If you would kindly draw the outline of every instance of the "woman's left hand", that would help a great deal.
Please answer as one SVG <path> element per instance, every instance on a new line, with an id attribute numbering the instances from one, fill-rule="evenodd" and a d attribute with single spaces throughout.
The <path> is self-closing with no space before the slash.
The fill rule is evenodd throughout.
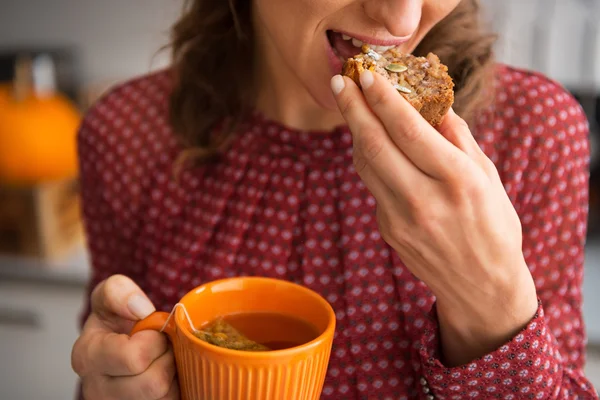
<path id="1" fill-rule="evenodd" d="M 436 131 L 383 77 L 368 71 L 361 75 L 362 93 L 352 80 L 338 76 L 332 79 L 332 88 L 340 109 L 353 135 L 355 168 L 377 201 L 377 216 L 380 232 L 388 244 L 395 249 L 408 269 L 431 289 L 435 296 L 445 362 L 449 365 L 463 364 L 492 351 L 507 341 L 529 322 L 537 310 L 536 289 L 522 253 L 522 233 L 519 218 L 508 197 L 495 167 L 478 146 L 465 122 L 451 110 Z"/>

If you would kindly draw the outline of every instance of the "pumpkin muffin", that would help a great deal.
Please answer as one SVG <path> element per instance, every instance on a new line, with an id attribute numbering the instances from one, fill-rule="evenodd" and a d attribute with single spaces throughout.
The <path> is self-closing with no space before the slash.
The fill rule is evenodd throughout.
<path id="1" fill-rule="evenodd" d="M 362 53 L 347 60 L 344 65 L 342 74 L 349 77 L 360 87 L 359 74 L 366 70 L 370 70 L 383 76 L 391 82 L 394 86 L 409 102 L 431 125 L 436 126 L 440 124 L 444 115 L 448 112 L 454 101 L 454 84 L 448 73 L 448 69 L 435 54 L 430 53 L 425 57 L 418 57 L 408 54 L 404 54 L 395 49 L 391 49 L 381 54 L 375 52 L 367 46 L 363 46 Z"/>

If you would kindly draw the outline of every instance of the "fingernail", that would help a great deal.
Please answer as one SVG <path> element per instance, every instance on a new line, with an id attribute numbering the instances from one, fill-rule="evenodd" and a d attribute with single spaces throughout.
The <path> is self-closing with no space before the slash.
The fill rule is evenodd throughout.
<path id="1" fill-rule="evenodd" d="M 341 93 L 341 92 L 345 87 L 345 83 L 343 77 L 340 75 L 335 75 L 331 80 L 331 88 L 335 95 L 337 95 Z"/>
<path id="2" fill-rule="evenodd" d="M 134 294 L 129 298 L 128 303 L 128 308 L 134 315 L 140 319 L 146 318 L 149 315 L 155 311 L 155 308 L 149 300 L 145 297 L 139 294 Z"/>
<path id="3" fill-rule="evenodd" d="M 360 74 L 360 81 L 362 88 L 367 89 L 372 85 L 374 81 L 374 77 L 372 72 L 368 70 L 365 71 Z"/>

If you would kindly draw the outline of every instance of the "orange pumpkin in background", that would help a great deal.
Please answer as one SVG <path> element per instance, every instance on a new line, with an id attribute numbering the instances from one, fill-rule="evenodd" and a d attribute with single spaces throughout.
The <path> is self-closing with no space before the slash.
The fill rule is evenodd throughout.
<path id="1" fill-rule="evenodd" d="M 49 98 L 38 98 L 31 96 L 24 100 L 18 101 L 8 97 L 0 101 L 0 180 L 12 183 L 35 183 L 72 177 L 76 176 L 77 172 L 76 143 L 76 134 L 80 119 L 79 113 L 68 101 L 61 96 L 56 95 Z"/>
<path id="2" fill-rule="evenodd" d="M 12 184 L 32 184 L 75 177 L 77 173 L 76 134 L 81 119 L 79 111 L 65 96 L 55 92 L 36 93 L 28 82 L 28 73 L 26 69 L 17 75 L 14 85 L 0 88 L 0 181 Z"/>

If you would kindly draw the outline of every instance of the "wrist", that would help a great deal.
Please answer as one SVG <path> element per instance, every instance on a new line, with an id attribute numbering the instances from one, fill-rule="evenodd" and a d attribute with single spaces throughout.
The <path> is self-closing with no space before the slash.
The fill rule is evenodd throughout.
<path id="1" fill-rule="evenodd" d="M 535 288 L 531 274 L 527 274 L 519 279 L 515 279 L 510 285 L 499 287 L 483 299 L 475 299 L 469 302 L 446 301 L 439 297 L 436 304 L 441 338 L 441 344 L 444 361 L 448 366 L 463 365 L 495 350 L 507 342 L 522 330 L 531 320 L 535 315 L 538 308 L 538 302 Z"/>

